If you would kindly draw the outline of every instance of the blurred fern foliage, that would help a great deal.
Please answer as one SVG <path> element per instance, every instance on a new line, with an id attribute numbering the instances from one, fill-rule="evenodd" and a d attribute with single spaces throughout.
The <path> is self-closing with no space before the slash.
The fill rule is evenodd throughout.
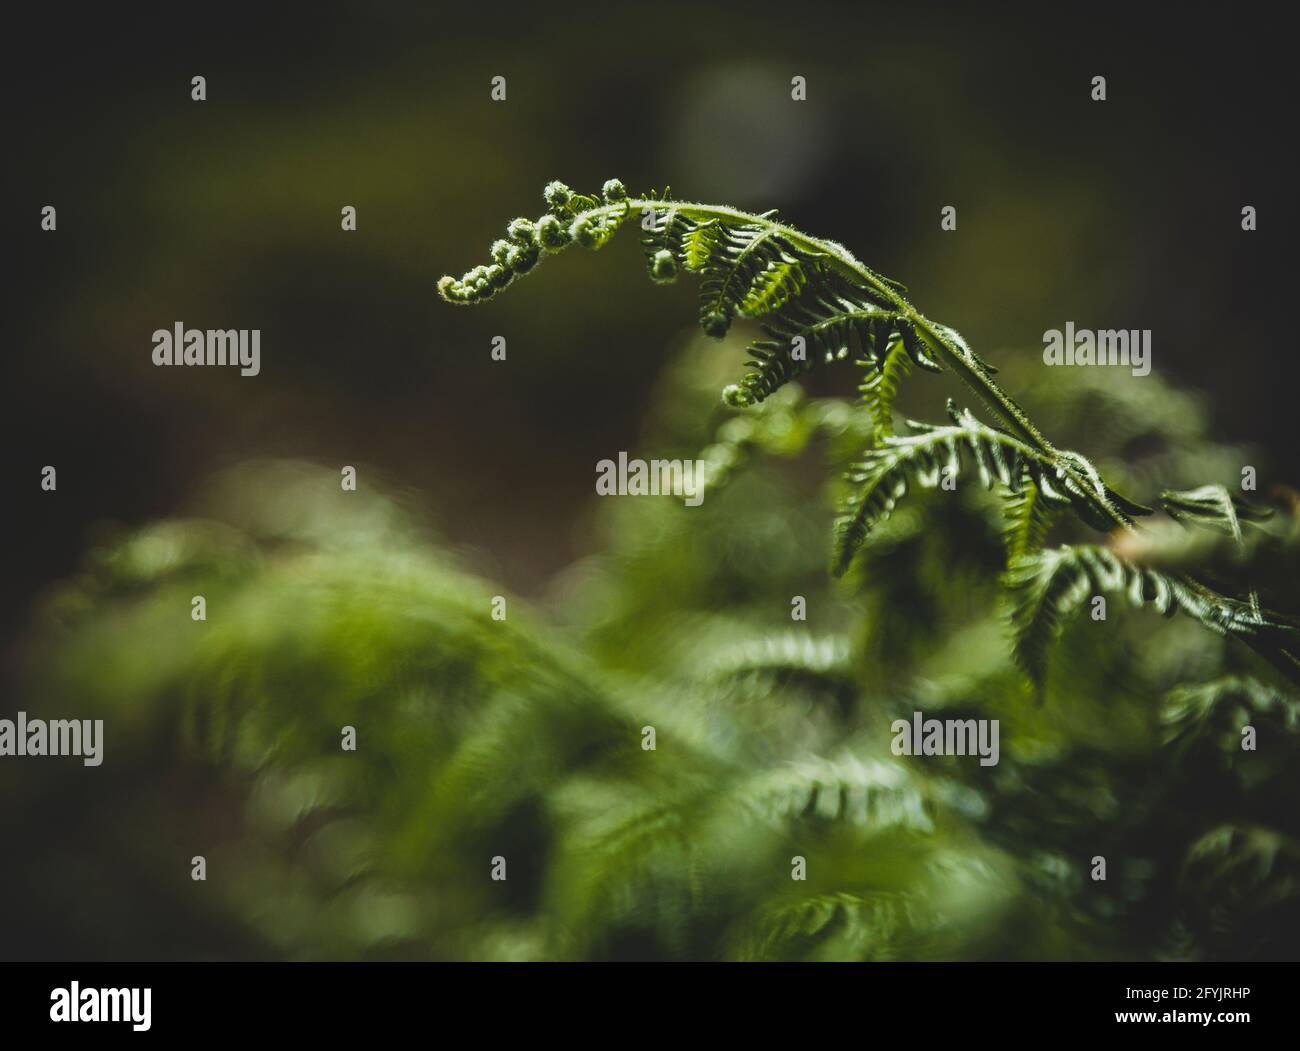
<path id="1" fill-rule="evenodd" d="M 340 491 L 335 471 L 294 463 L 252 463 L 216 479 L 194 514 L 111 539 L 45 605 L 26 684 L 30 710 L 104 717 L 108 760 L 93 778 L 50 763 L 6 784 L 12 837 L 60 797 L 97 836 L 93 863 L 70 841 L 66 866 L 45 859 L 83 932 L 121 950 L 127 923 L 170 917 L 144 952 L 301 958 L 718 959 L 1235 958 L 1294 954 L 1300 929 L 1300 845 L 1295 806 L 1300 771 L 1300 705 L 1251 655 L 1190 622 L 1132 610 L 1066 624 L 1041 705 L 1013 662 L 997 575 L 1004 559 L 998 504 L 981 489 L 928 493 L 892 518 L 844 582 L 825 575 L 825 529 L 839 485 L 809 486 L 808 456 L 849 463 L 862 436 L 846 402 L 808 398 L 795 386 L 745 414 L 714 407 L 712 379 L 693 346 L 661 384 L 650 432 L 661 447 L 705 453 L 728 471 L 698 509 L 667 498 L 598 501 L 599 552 L 569 568 L 534 607 L 510 596 L 506 621 L 491 619 L 493 584 L 474 576 L 395 500 Z M 1198 437 L 1196 403 L 1148 378 L 1139 384 L 1031 391 L 1105 446 L 1119 472 L 1140 444 L 1132 483 L 1157 459 L 1163 478 L 1236 457 Z M 1243 551 L 1169 521 L 1152 524 L 1131 557 L 1277 582 L 1295 579 L 1297 520 L 1292 513 Z M 1001 719 L 1002 761 L 987 769 L 968 757 L 894 757 L 889 724 L 913 713 Z M 125 914 L 74 905 L 95 886 Z M 189 621 L 191 595 L 206 595 L 211 619 Z M 189 881 L 191 855 L 208 858 L 208 882 Z M 1241 752 L 1240 728 L 1257 727 L 1259 750 Z M 806 597 L 808 622 L 789 620 L 793 595 Z M 340 750 L 342 726 L 357 727 L 357 751 Z M 1088 876 L 1095 855 L 1108 858 L 1106 882 Z M 792 857 L 807 859 L 807 880 L 791 880 Z M 495 856 L 506 858 L 507 880 L 488 878 Z M 644 726 L 656 728 L 656 749 L 642 749 Z"/>

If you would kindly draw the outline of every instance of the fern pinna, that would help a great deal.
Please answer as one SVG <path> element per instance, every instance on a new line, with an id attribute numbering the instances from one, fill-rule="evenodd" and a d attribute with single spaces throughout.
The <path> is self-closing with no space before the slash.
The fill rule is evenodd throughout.
<path id="1" fill-rule="evenodd" d="M 762 336 L 749 344 L 749 373 L 722 391 L 725 403 L 738 408 L 755 405 L 816 364 L 850 360 L 868 369 L 861 395 L 872 420 L 873 443 L 849 477 L 855 487 L 835 525 L 832 572 L 843 575 L 876 526 L 886 519 L 912 486 L 927 488 L 972 469 L 982 486 L 1007 493 L 1008 585 L 1017 659 L 1036 684 L 1043 681 L 1048 646 L 1064 618 L 1078 611 L 1092 595 L 1110 592 L 1166 613 L 1182 611 L 1213 630 L 1240 639 L 1289 677 L 1300 683 L 1300 621 L 1215 592 L 1193 578 L 1136 565 L 1110 549 L 1068 546 L 1046 551 L 1043 545 L 1053 513 L 1067 510 L 1098 531 L 1128 530 L 1152 510 L 1113 491 L 1088 458 L 1054 446 L 993 378 L 994 368 L 978 356 L 954 329 L 928 320 L 906 299 L 904 286 L 869 269 L 839 243 L 810 236 L 774 219 L 775 211 L 755 215 L 729 207 L 673 200 L 667 192 L 632 198 L 618 180 L 608 180 L 599 200 L 552 181 L 543 192 L 549 211 L 536 221 L 515 218 L 491 248 L 491 263 L 439 280 L 439 293 L 452 304 L 488 301 L 547 257 L 575 244 L 600 249 L 634 213 L 638 218 L 650 276 L 657 282 L 670 282 L 683 270 L 700 277 L 699 323 L 707 335 L 721 339 L 737 316 L 758 321 Z M 950 424 L 936 426 L 907 420 L 908 435 L 893 434 L 893 404 L 900 384 L 913 367 L 929 372 L 954 371 L 998 421 L 990 425 L 949 401 Z M 1163 507 L 1172 517 L 1234 534 L 1262 515 L 1219 487 L 1209 486 L 1186 493 L 1163 493 Z"/>

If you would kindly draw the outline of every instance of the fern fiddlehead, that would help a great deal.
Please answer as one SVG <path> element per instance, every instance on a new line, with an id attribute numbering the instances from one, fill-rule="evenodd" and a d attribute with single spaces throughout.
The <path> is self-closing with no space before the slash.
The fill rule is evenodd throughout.
<path id="1" fill-rule="evenodd" d="M 649 274 L 657 282 L 673 281 L 681 270 L 700 276 L 700 325 L 708 336 L 722 338 L 737 316 L 758 321 L 763 337 L 749 343 L 749 374 L 723 391 L 725 402 L 739 408 L 760 402 L 816 364 L 852 359 L 869 370 L 861 392 L 874 421 L 875 443 L 849 477 L 858 487 L 837 522 L 833 572 L 845 573 L 873 526 L 887 517 L 912 484 L 933 488 L 944 470 L 956 474 L 964 458 L 973 463 L 985 488 L 998 484 L 1012 496 L 1008 582 L 1022 600 L 1040 572 L 1047 572 L 1046 598 L 1016 607 L 1011 617 L 1023 666 L 1040 683 L 1045 663 L 1036 655 L 1073 604 L 1056 600 L 1110 580 L 1113 567 L 1100 554 L 1080 553 L 1065 584 L 1041 550 L 1051 511 L 1069 507 L 1086 523 L 1103 532 L 1132 528 L 1135 519 L 1152 511 L 1112 490 L 1086 457 L 1054 447 L 993 376 L 995 369 L 976 354 L 955 330 L 926 318 L 905 298 L 906 287 L 870 269 L 839 243 L 811 236 L 775 219 L 775 211 L 755 214 L 725 206 L 675 200 L 667 192 L 631 198 L 620 181 L 610 179 L 597 200 L 552 181 L 543 192 L 549 211 L 536 221 L 520 218 L 508 223 L 506 239 L 493 242 L 490 263 L 438 282 L 439 293 L 451 304 L 486 302 L 549 256 L 576 244 L 595 249 L 602 248 L 633 213 L 639 214 Z M 1289 677 L 1300 683 L 1300 630 L 1290 620 L 1218 595 L 1189 577 L 1148 578 L 1134 570 L 1161 595 L 1168 589 L 1173 601 L 1157 601 L 1163 609 L 1181 609 L 1214 630 L 1243 639 Z M 1000 422 L 995 428 L 949 402 L 950 427 L 910 423 L 911 436 L 894 437 L 890 418 L 899 383 L 913 367 L 932 372 L 953 371 Z M 1165 495 L 1165 509 L 1183 520 L 1203 524 L 1226 521 L 1236 535 L 1249 512 L 1208 489 Z"/>

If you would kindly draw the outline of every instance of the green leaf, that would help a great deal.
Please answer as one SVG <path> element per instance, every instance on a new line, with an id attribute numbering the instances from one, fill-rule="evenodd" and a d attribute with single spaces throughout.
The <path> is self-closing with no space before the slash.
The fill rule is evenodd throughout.
<path id="1" fill-rule="evenodd" d="M 756 275 L 740 307 L 741 313 L 751 317 L 757 317 L 776 312 L 801 291 L 807 280 L 803 264 L 798 259 L 784 255 L 768 263 L 767 267 Z"/>
<path id="2" fill-rule="evenodd" d="M 1063 546 L 1014 559 L 1005 575 L 1011 601 L 1010 619 L 1014 638 L 1014 653 L 1019 664 L 1040 691 L 1045 680 L 1050 647 L 1059 635 L 1064 620 L 1078 613 L 1091 598 L 1103 593 L 1122 597 L 1131 607 L 1149 607 L 1167 616 L 1181 611 L 1217 633 L 1244 639 L 1262 639 L 1275 646 L 1287 661 L 1296 662 L 1292 650 L 1300 644 L 1300 625 L 1288 616 L 1260 609 L 1256 604 L 1222 596 L 1188 578 L 1171 575 L 1127 561 L 1109 549 L 1093 545 Z"/>
<path id="3" fill-rule="evenodd" d="M 1041 550 L 1053 522 L 1061 508 L 1045 499 L 1032 477 L 1024 476 L 1019 493 L 1014 491 L 1007 503 L 1007 517 L 1004 534 L 1008 552 L 1008 563 L 1024 556 L 1034 554 Z"/>
<path id="4" fill-rule="evenodd" d="M 1233 495 L 1222 485 L 1206 485 L 1193 490 L 1179 491 L 1163 491 L 1161 501 L 1166 512 L 1176 520 L 1184 524 L 1196 525 L 1230 535 L 1239 543 L 1243 543 L 1242 523 L 1259 523 L 1271 517 L 1274 509 L 1254 505 Z"/>
<path id="5" fill-rule="evenodd" d="M 869 371 L 859 388 L 864 404 L 872 416 L 874 433 L 878 442 L 893 434 L 893 406 L 902 380 L 911 372 L 911 359 L 901 340 L 895 340 L 879 357 L 873 366 L 869 364 Z"/>
<path id="6" fill-rule="evenodd" d="M 850 472 L 848 479 L 859 487 L 845 505 L 837 522 L 833 572 L 842 576 L 874 527 L 888 517 L 913 484 L 926 488 L 937 488 L 945 476 L 956 480 L 960 474 L 964 459 L 974 465 L 981 486 L 991 489 L 996 482 L 1017 493 L 1027 479 L 1037 486 L 1041 499 L 1059 505 L 1083 501 L 1084 495 L 1065 471 L 1054 462 L 1005 432 L 978 422 L 968 410 L 959 410 L 950 402 L 949 411 L 954 425 L 941 427 L 907 421 L 916 433 L 905 437 L 887 437 Z"/>

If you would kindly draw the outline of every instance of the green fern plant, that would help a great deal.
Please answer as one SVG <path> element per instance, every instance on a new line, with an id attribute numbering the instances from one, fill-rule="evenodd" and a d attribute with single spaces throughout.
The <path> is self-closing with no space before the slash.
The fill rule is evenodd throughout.
<path id="1" fill-rule="evenodd" d="M 159 919 L 160 956 L 177 953 L 170 929 L 216 916 L 260 955 L 300 958 L 585 959 L 892 959 L 1293 958 L 1298 935 L 1295 696 L 1247 672 L 1190 620 L 1134 624 L 1144 646 L 1114 647 L 1097 631 L 1064 632 L 1055 660 L 1052 709 L 1025 704 L 993 603 L 956 603 L 967 590 L 993 597 L 1001 548 L 993 502 L 980 488 L 899 508 L 862 551 L 858 592 L 817 579 L 819 528 L 801 489 L 814 481 L 772 463 L 822 433 L 836 463 L 870 436 L 862 415 L 831 399 L 802 399 L 797 384 L 722 425 L 732 446 L 771 454 L 737 466 L 717 496 L 689 515 L 672 502 L 595 502 L 605 540 L 538 604 L 513 598 L 507 622 L 488 613 L 500 582 L 483 580 L 382 490 L 356 502 L 339 496 L 332 470 L 300 464 L 250 464 L 214 479 L 188 514 L 107 540 L 43 607 L 26 708 L 72 706 L 122 724 L 116 744 L 133 758 L 104 772 L 130 784 L 137 823 L 110 844 L 116 864 L 48 868 L 85 898 L 107 872 L 174 871 L 176 856 L 155 844 L 201 839 L 237 889 L 227 896 L 188 896 L 178 920 Z M 906 760 L 891 753 L 885 728 L 917 707 L 1001 719 L 1006 746 L 995 778 L 953 757 Z M 689 349 L 657 389 L 648 425 L 660 441 L 705 440 L 682 401 L 701 409 L 713 398 Z M 121 810 L 120 794 L 79 792 L 70 768 L 46 765 L 42 792 L 94 827 Z M 798 580 L 819 612 L 817 628 L 770 632 L 770 604 Z M 184 612 L 193 593 L 217 596 L 224 614 L 196 632 Z M 159 882 L 127 878 L 128 916 L 148 915 Z M 1087 861 L 1099 850 L 1115 857 L 1118 879 L 1099 884 L 1086 879 Z M 47 824 L 44 804 L 19 810 L 26 842 Z M 508 855 L 510 882 L 485 879 L 486 861 Z M 342 724 L 357 726 L 362 747 L 339 751 Z M 793 854 L 808 859 L 808 881 L 788 878 Z M 1241 751 L 1243 724 L 1259 732 L 1259 752 Z M 204 792 L 156 792 L 167 777 Z M 756 560 L 773 535 L 796 541 Z M 647 724 L 659 732 L 658 751 L 641 749 Z M 101 938 L 114 915 L 86 920 Z"/>
<path id="2" fill-rule="evenodd" d="M 1244 641 L 1295 682 L 1300 682 L 1300 622 L 1216 593 L 1189 576 L 1163 576 L 1093 548 L 1042 552 L 1051 514 L 1066 509 L 1097 531 L 1129 530 L 1152 510 L 1117 493 L 1085 456 L 1055 446 L 993 377 L 995 369 L 976 354 L 953 328 L 926 319 L 905 297 L 906 287 L 869 269 L 841 244 L 807 235 L 775 218 L 775 211 L 756 215 L 724 206 L 674 200 L 667 192 L 631 198 L 619 180 L 608 180 L 599 200 L 552 181 L 543 192 L 549 211 L 536 221 L 514 219 L 491 249 L 492 262 L 439 282 L 439 293 L 451 304 L 486 302 L 548 257 L 576 244 L 598 250 L 636 213 L 651 278 L 670 282 L 682 271 L 700 276 L 699 324 L 708 336 L 722 338 L 737 317 L 758 321 L 762 336 L 749 344 L 749 373 L 723 390 L 724 402 L 738 408 L 756 405 L 819 362 L 855 361 L 869 370 L 861 392 L 872 421 L 873 444 L 848 478 L 855 488 L 836 523 L 832 572 L 843 575 L 875 529 L 913 487 L 934 488 L 969 464 L 983 485 L 1007 494 L 1008 583 L 1012 593 L 1016 650 L 1026 671 L 1041 685 L 1047 645 L 1061 618 L 1074 612 L 1095 589 L 1118 590 L 1135 605 L 1182 611 L 1214 630 Z M 954 371 L 998 422 L 990 425 L 949 401 L 950 426 L 908 422 L 910 435 L 892 434 L 893 399 L 912 366 L 927 372 Z M 1170 516 L 1241 535 L 1241 524 L 1262 516 L 1218 487 L 1163 495 Z"/>

